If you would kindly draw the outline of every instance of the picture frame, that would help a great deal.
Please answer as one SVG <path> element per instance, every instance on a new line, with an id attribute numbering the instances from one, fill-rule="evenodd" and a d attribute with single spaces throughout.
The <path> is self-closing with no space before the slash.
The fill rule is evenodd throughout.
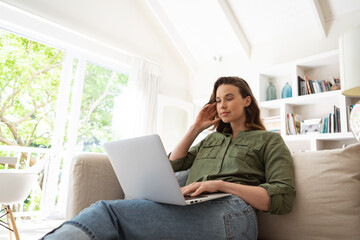
<path id="1" fill-rule="evenodd" d="M 318 119 L 312 119 L 304 120 L 304 133 L 306 134 L 315 133 L 319 133 L 320 131 L 321 118 L 316 118 Z"/>

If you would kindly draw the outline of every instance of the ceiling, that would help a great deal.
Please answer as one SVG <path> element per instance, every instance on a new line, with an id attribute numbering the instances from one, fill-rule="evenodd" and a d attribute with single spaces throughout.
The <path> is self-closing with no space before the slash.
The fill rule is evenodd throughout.
<path id="1" fill-rule="evenodd" d="M 188 64 L 192 65 L 211 60 L 222 61 L 222 56 L 228 54 L 241 54 L 247 59 L 251 59 L 251 50 L 254 46 L 274 40 L 280 37 L 304 30 L 304 34 L 308 34 L 304 29 L 315 28 L 315 31 L 310 31 L 311 34 L 317 34 L 319 38 L 326 38 L 328 30 L 325 23 L 350 13 L 360 10 L 360 0 L 244 0 L 183 0 L 179 1 L 167 0 L 147 0 L 148 4 Z"/>

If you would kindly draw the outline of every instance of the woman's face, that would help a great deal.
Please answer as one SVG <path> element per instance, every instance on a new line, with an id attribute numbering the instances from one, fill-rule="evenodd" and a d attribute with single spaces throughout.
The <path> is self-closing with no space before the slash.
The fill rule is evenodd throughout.
<path id="1" fill-rule="evenodd" d="M 217 111 L 220 118 L 224 123 L 241 124 L 238 126 L 245 126 L 246 117 L 245 114 L 245 107 L 249 106 L 251 102 L 251 96 L 244 98 L 240 95 L 238 87 L 230 84 L 223 84 L 218 87 L 216 93 Z"/>

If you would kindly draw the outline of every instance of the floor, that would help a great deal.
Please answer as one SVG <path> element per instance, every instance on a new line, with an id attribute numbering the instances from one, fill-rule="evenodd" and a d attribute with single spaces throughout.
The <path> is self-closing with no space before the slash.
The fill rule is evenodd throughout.
<path id="1" fill-rule="evenodd" d="M 39 239 L 43 236 L 48 232 L 57 227 L 62 223 L 65 221 L 62 219 L 44 219 L 42 220 L 16 220 L 16 224 L 19 232 L 20 239 L 23 240 L 32 240 Z M 6 229 L 0 226 L 0 240 L 9 240 L 9 231 Z M 12 239 L 15 240 L 15 236 L 13 235 Z"/>

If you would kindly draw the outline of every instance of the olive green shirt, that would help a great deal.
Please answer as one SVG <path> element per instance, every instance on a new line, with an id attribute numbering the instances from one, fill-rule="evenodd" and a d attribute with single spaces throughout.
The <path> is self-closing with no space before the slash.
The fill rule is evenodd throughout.
<path id="1" fill-rule="evenodd" d="M 220 180 L 247 185 L 264 187 L 270 195 L 269 212 L 275 214 L 285 214 L 291 211 L 295 195 L 293 167 L 292 157 L 282 138 L 279 134 L 263 130 L 248 130 L 246 131 L 240 131 L 236 138 L 232 138 L 231 134 L 217 132 L 210 134 L 203 140 L 191 148 L 185 158 L 174 161 L 170 161 L 175 172 L 190 169 L 186 185 L 197 181 Z"/>

